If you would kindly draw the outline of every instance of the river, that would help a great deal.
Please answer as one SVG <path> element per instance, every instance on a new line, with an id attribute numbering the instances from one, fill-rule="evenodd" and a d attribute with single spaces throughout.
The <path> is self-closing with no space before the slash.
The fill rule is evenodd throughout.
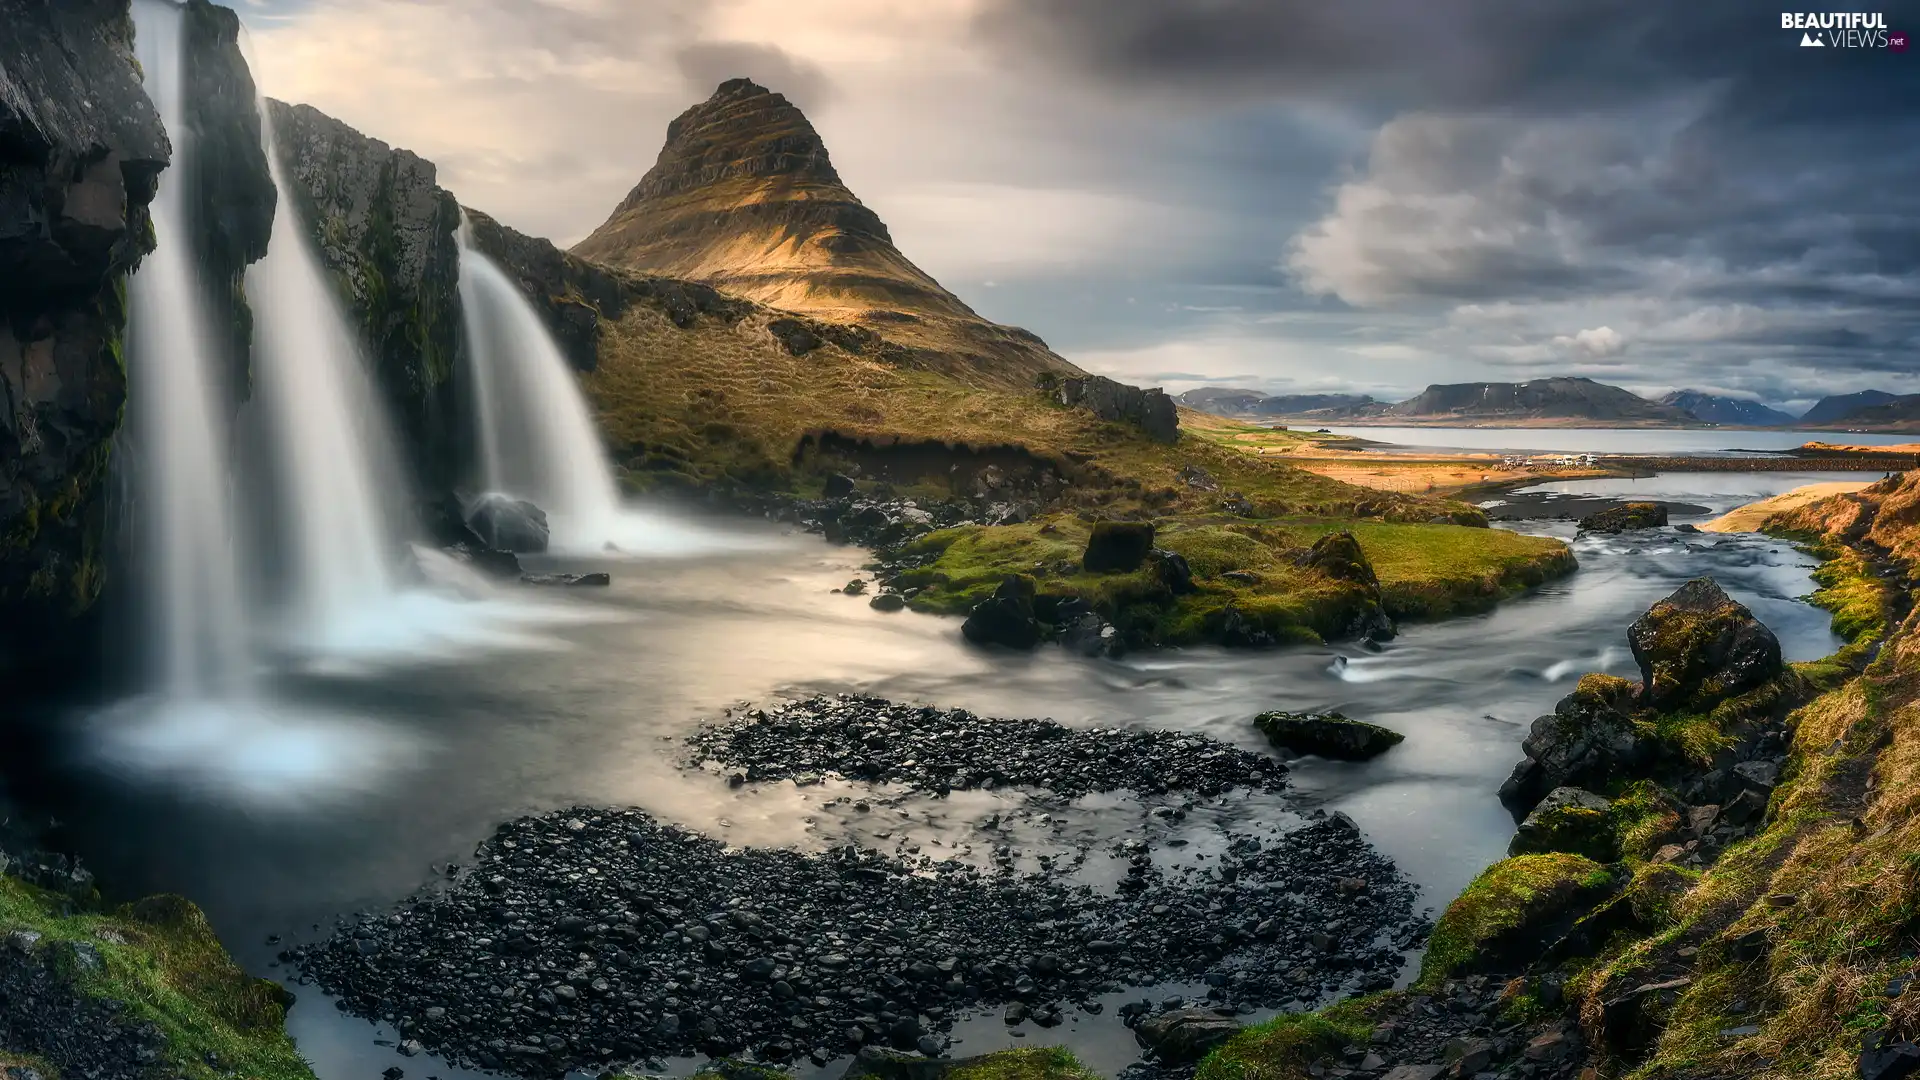
<path id="1" fill-rule="evenodd" d="M 1367 765 L 1301 761 L 1287 795 L 1239 799 L 1219 814 L 1282 829 L 1316 806 L 1347 811 L 1423 890 L 1425 904 L 1438 908 L 1504 850 L 1514 824 L 1493 793 L 1516 759 L 1524 731 L 1587 671 L 1634 674 L 1624 628 L 1651 603 L 1693 576 L 1712 575 L 1778 633 L 1791 660 L 1816 659 L 1836 647 L 1824 613 L 1805 605 L 1812 559 L 1766 538 L 1661 532 L 1574 540 L 1581 571 L 1476 617 L 1411 626 L 1377 653 L 1345 645 L 1252 652 L 1201 648 L 1138 654 L 1117 662 L 981 651 L 963 644 L 955 619 L 878 611 L 831 590 L 855 575 L 863 554 L 765 524 L 710 523 L 750 542 L 704 558 L 605 565 L 615 582 L 606 590 L 532 594 L 544 612 L 513 634 L 481 637 L 396 668 L 353 666 L 280 678 L 240 728 L 219 717 L 174 717 L 164 723 L 52 714 L 25 747 L 31 800 L 57 814 L 98 874 L 121 892 L 177 891 L 194 899 L 248 968 L 277 976 L 268 935 L 310 936 L 342 912 L 386 906 L 427 882 L 506 818 L 581 803 L 628 804 L 739 844 L 892 846 L 904 837 L 954 844 L 975 838 L 982 819 L 1021 808 L 1018 792 L 975 792 L 905 804 L 912 819 L 888 824 L 822 805 L 849 785 L 728 787 L 719 776 L 681 768 L 683 737 L 731 704 L 820 691 L 856 691 L 1011 716 L 1183 729 L 1262 749 L 1248 720 L 1263 709 L 1337 709 L 1406 733 L 1406 743 Z M 364 1080 L 391 1064 L 450 1078 L 460 1071 L 396 1056 L 369 1024 L 340 1015 L 304 985 L 289 1026 L 324 1080 Z M 1673 500 L 1720 510 L 1809 481 L 1798 475 L 1713 473 L 1553 486 Z M 1097 796 L 1072 809 L 1065 830 L 1033 829 L 1033 849 L 1107 841 L 1137 826 L 1143 805 Z M 1136 1053 L 1112 1011 L 1050 1032 L 1111 1073 Z M 992 1017 L 960 1026 L 956 1054 L 1024 1044 Z M 1516 522 L 1519 530 L 1573 537 L 1570 523 Z M 1191 826 L 1200 845 L 1216 823 L 1197 815 Z"/>

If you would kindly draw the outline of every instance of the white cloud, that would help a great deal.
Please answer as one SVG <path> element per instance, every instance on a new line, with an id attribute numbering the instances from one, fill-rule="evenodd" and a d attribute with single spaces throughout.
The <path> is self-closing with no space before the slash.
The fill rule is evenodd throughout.
<path id="1" fill-rule="evenodd" d="M 1599 358 L 1615 356 L 1625 351 L 1628 345 L 1627 339 L 1608 325 L 1594 328 L 1583 329 L 1572 335 L 1561 335 L 1554 338 L 1552 342 L 1576 356 Z"/>

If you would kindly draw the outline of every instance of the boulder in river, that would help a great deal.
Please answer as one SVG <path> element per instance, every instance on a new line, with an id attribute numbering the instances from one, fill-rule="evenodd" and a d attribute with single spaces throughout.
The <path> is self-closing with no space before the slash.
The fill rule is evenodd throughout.
<path id="1" fill-rule="evenodd" d="M 1272 711 L 1256 716 L 1254 724 L 1275 745 L 1299 754 L 1309 754 L 1331 759 L 1356 761 L 1370 759 L 1403 741 L 1404 735 L 1381 726 L 1348 718 L 1339 713 L 1303 713 Z"/>
<path id="2" fill-rule="evenodd" d="M 1241 1030 L 1242 1024 L 1230 1016 L 1206 1008 L 1180 1008 L 1141 1019 L 1135 1026 L 1136 1040 L 1164 1064 L 1175 1064 L 1197 1062 Z"/>
<path id="3" fill-rule="evenodd" d="M 1102 521 L 1094 524 L 1082 561 L 1083 568 L 1090 573 L 1130 572 L 1139 568 L 1147 559 L 1154 546 L 1155 526 L 1149 522 Z"/>
<path id="4" fill-rule="evenodd" d="M 604 571 L 578 574 L 565 573 L 523 574 L 520 580 L 525 584 L 545 586 L 576 587 L 604 587 L 610 585 L 610 575 Z"/>
<path id="5" fill-rule="evenodd" d="M 1664 504 L 1648 502 L 1630 502 L 1599 511 L 1580 520 L 1578 528 L 1582 533 L 1616 534 L 1662 527 L 1668 525 L 1668 511 Z"/>
<path id="6" fill-rule="evenodd" d="M 1031 578 L 1020 575 L 1009 575 L 989 598 L 975 605 L 962 626 L 962 632 L 967 640 L 976 644 L 997 644 L 1023 650 L 1035 648 L 1041 638 L 1041 627 L 1034 615 L 1035 584 Z"/>
<path id="7" fill-rule="evenodd" d="M 482 497 L 468 513 L 468 525 L 493 548 L 518 553 L 539 553 L 547 550 L 550 531 L 546 513 L 530 502 L 496 494 L 490 494 Z"/>
<path id="8" fill-rule="evenodd" d="M 1641 701 L 1652 708 L 1706 711 L 1722 701 L 1754 689 L 1780 675 L 1784 669 L 1779 639 L 1744 606 L 1733 600 L 1711 578 L 1697 578 L 1655 605 L 1629 628 L 1629 645 L 1642 673 Z"/>

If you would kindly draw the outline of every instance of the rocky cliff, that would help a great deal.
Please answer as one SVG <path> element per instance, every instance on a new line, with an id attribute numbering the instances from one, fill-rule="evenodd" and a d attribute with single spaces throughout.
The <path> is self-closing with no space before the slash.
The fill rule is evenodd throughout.
<path id="1" fill-rule="evenodd" d="M 125 279 L 153 243 L 148 207 L 172 152 L 159 118 L 141 88 L 126 0 L 0 0 L 0 656 L 0 674 L 61 655 L 74 619 L 92 606 L 101 586 L 98 557 L 105 513 L 105 477 L 126 394 L 124 355 Z"/>
<path id="2" fill-rule="evenodd" d="M 708 283 L 771 306 L 835 321 L 871 324 L 901 344 L 927 351 L 929 365 L 941 361 L 979 377 L 1025 385 L 1039 372 L 1077 373 L 1032 333 L 986 321 L 897 250 L 884 223 L 847 188 L 831 163 L 824 142 L 801 111 L 782 96 L 745 79 L 733 79 L 671 123 L 658 161 L 600 228 L 573 249 L 580 256 L 614 265 Z"/>
<path id="3" fill-rule="evenodd" d="M 393 407 L 416 480 L 424 492 L 447 490 L 457 481 L 465 458 L 462 448 L 462 408 L 454 383 L 461 320 L 458 293 L 458 204 L 450 193 L 438 186 L 434 163 L 370 137 L 308 106 L 269 101 L 269 114 L 294 204 L 289 210 L 300 215 L 367 346 L 381 392 Z"/>
<path id="4" fill-rule="evenodd" d="M 252 315 L 244 289 L 244 269 L 266 255 L 277 199 L 263 148 L 257 88 L 237 43 L 241 25 L 235 11 L 201 0 L 189 0 L 183 18 L 185 124 L 176 174 L 169 181 L 188 185 L 194 220 L 190 238 L 208 284 L 207 311 L 231 375 L 231 395 L 237 402 L 249 393 Z"/>

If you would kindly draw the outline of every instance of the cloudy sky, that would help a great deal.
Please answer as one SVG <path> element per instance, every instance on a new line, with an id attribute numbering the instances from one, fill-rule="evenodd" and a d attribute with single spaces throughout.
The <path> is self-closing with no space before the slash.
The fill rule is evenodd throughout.
<path id="1" fill-rule="evenodd" d="M 1583 374 L 1650 393 L 1684 385 L 1788 404 L 1869 387 L 1920 393 L 1920 50 L 1803 46 L 1775 7 L 1747 0 L 1042 0 L 233 0 L 248 20 L 267 93 L 311 104 L 434 160 L 458 197 L 520 228 L 570 245 L 595 228 L 654 160 L 669 120 L 728 76 L 749 75 L 805 107 L 849 186 L 884 218 L 907 255 L 989 317 L 1030 327 L 1083 367 L 1178 390 L 1215 383 L 1282 391 L 1356 390 L 1397 398 L 1436 382 Z M 1890 29 L 1920 28 L 1920 0 L 1883 12 Z"/>

